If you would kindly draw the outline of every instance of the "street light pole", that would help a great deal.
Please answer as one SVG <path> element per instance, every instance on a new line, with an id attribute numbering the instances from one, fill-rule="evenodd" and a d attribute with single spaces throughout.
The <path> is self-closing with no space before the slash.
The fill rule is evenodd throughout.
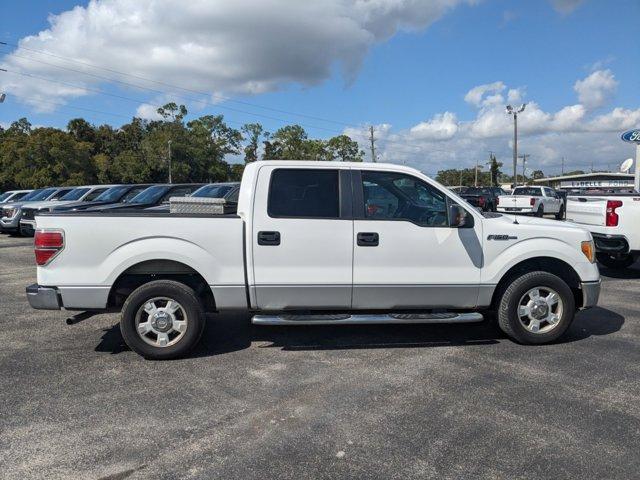
<path id="1" fill-rule="evenodd" d="M 514 123 L 514 128 L 513 151 L 513 182 L 514 187 L 517 186 L 517 160 L 518 156 L 517 151 L 517 120 L 518 114 L 524 111 L 526 104 L 522 104 L 518 109 L 514 109 L 511 105 L 506 105 L 506 114 L 513 115 Z"/>

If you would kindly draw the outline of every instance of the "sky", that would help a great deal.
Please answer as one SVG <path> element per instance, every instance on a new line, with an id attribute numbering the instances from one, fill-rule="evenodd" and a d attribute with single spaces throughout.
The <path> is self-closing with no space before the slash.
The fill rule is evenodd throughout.
<path id="1" fill-rule="evenodd" d="M 170 101 L 187 105 L 191 117 L 221 113 L 232 127 L 259 121 L 271 132 L 286 124 L 300 123 L 313 138 L 326 138 L 343 133 L 351 135 L 368 152 L 367 129 L 374 125 L 378 160 L 406 164 L 432 175 L 441 169 L 485 165 L 492 151 L 510 172 L 512 149 L 512 120 L 505 112 L 505 104 L 528 104 L 519 118 L 519 152 L 528 154 L 527 167 L 554 175 L 563 170 L 617 169 L 621 161 L 634 155 L 634 147 L 619 140 L 621 131 L 640 126 L 640 42 L 636 41 L 640 14 L 639 0 L 341 0 L 302 2 L 290 0 L 95 0 L 88 2 L 64 0 L 15 1 L 0 30 L 0 69 L 0 91 L 8 95 L 0 110 L 1 126 L 26 116 L 34 125 L 64 127 L 71 118 L 82 116 L 94 124 L 122 125 L 135 115 L 154 119 L 156 107 Z"/>

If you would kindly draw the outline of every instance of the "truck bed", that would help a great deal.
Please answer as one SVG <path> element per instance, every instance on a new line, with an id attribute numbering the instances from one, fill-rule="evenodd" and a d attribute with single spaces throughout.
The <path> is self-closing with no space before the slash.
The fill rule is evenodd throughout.
<path id="1" fill-rule="evenodd" d="M 64 232 L 64 248 L 49 264 L 38 269 L 38 285 L 58 287 L 65 307 L 82 308 L 99 308 L 104 306 L 111 287 L 120 275 L 132 267 L 146 261 L 164 259 L 184 265 L 198 271 L 209 285 L 222 289 L 235 288 L 235 293 L 244 295 L 245 287 L 244 248 L 244 223 L 238 215 L 212 215 L 172 214 L 164 212 L 130 212 L 112 213 L 90 212 L 66 212 L 37 215 L 37 228 L 58 229 Z M 220 293 L 220 299 L 226 298 L 227 291 Z M 63 264 L 65 268 L 55 268 L 59 264 Z"/>

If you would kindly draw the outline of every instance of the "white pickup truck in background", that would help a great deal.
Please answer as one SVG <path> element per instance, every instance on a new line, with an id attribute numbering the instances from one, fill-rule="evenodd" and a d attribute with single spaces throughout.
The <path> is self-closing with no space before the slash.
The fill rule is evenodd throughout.
<path id="1" fill-rule="evenodd" d="M 596 305 L 601 283 L 590 233 L 570 223 L 528 217 L 515 224 L 512 217 L 493 213 L 482 214 L 445 187 L 413 169 L 393 164 L 291 161 L 270 161 L 249 163 L 243 174 L 236 214 L 216 215 L 139 212 L 55 212 L 36 215 L 35 249 L 38 284 L 27 287 L 27 296 L 33 308 L 122 312 L 120 325 L 124 340 L 135 351 L 148 358 L 174 358 L 184 355 L 199 341 L 205 324 L 205 312 L 246 311 L 256 325 L 296 325 L 385 323 L 457 323 L 482 321 L 485 309 L 495 311 L 500 328 L 520 343 L 539 344 L 554 341 L 568 329 L 576 310 Z"/>
<path id="2" fill-rule="evenodd" d="M 605 266 L 611 268 L 626 268 L 632 265 L 640 256 L 640 193 L 610 194 L 591 194 L 587 193 L 567 197 L 567 220 L 574 222 L 586 228 L 591 232 L 595 242 L 598 261 Z"/>
<path id="3" fill-rule="evenodd" d="M 563 198 L 559 194 L 549 187 L 529 186 L 521 186 L 514 189 L 511 195 L 502 195 L 498 197 L 497 211 L 502 213 L 531 214 L 541 217 L 545 214 L 555 214 L 556 219 L 562 219 L 564 215 L 565 206 Z"/>

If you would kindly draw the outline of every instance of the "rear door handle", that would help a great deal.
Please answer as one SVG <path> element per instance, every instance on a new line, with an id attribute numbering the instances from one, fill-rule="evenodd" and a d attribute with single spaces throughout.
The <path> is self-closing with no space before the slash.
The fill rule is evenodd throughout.
<path id="1" fill-rule="evenodd" d="M 357 235 L 357 246 L 379 246 L 379 234 L 375 232 L 359 232 Z"/>
<path id="2" fill-rule="evenodd" d="M 274 231 L 259 231 L 257 239 L 258 245 L 269 246 L 276 246 L 280 245 L 280 232 Z"/>

